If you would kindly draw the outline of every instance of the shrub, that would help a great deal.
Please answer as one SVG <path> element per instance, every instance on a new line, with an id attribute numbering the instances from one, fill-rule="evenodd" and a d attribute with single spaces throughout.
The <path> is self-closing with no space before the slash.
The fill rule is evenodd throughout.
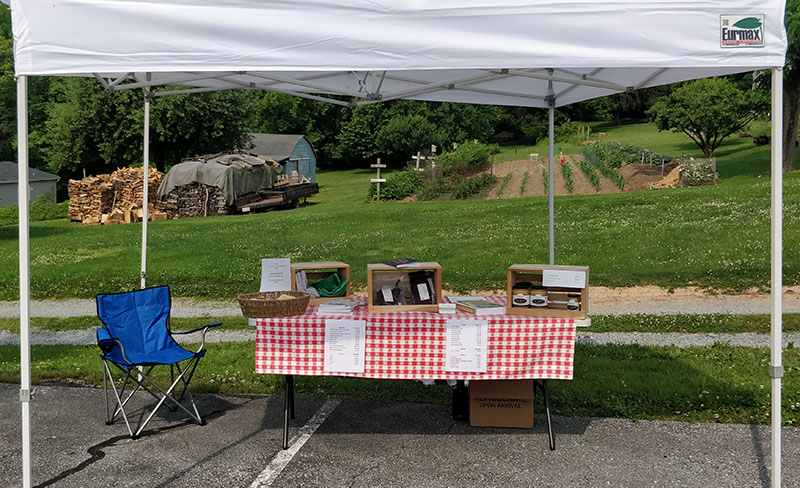
<path id="1" fill-rule="evenodd" d="M 557 142 L 576 142 L 578 138 L 580 128 L 580 124 L 576 122 L 566 122 L 554 128 L 554 140 Z"/>
<path id="2" fill-rule="evenodd" d="M 444 171 L 446 175 L 461 174 L 472 174 L 487 168 L 490 161 L 490 156 L 499 152 L 499 146 L 470 142 L 465 142 L 458 147 L 455 151 L 445 152 L 438 158 L 438 162 L 443 165 Z"/>
<path id="3" fill-rule="evenodd" d="M 425 183 L 417 192 L 417 199 L 425 201 L 434 199 L 449 192 L 450 188 L 446 180 L 441 179 L 431 183 Z"/>
<path id="4" fill-rule="evenodd" d="M 411 194 L 416 193 L 423 185 L 422 175 L 411 167 L 406 169 L 390 173 L 386 179 L 387 181 L 381 185 L 381 191 L 380 198 L 383 200 L 400 200 Z M 377 193 L 376 183 L 372 183 L 369 190 L 368 199 L 372 200 L 376 199 Z"/>
<path id="5" fill-rule="evenodd" d="M 63 202 L 58 204 L 46 203 L 42 201 L 35 201 L 29 205 L 29 222 L 62 219 L 66 219 L 68 215 L 68 201 Z M 12 205 L 0 209 L 0 225 L 17 225 L 18 221 L 18 214 L 19 210 L 17 205 Z"/>
<path id="6" fill-rule="evenodd" d="M 593 149 L 604 163 L 613 168 L 618 168 L 625 164 L 637 163 L 640 162 L 642 153 L 641 149 L 631 145 L 615 142 L 594 145 Z"/>
<path id="7" fill-rule="evenodd" d="M 753 139 L 753 143 L 757 145 L 764 145 L 769 143 L 771 138 L 771 125 L 769 122 L 759 121 L 752 121 L 748 127 L 748 133 Z"/>
<path id="8" fill-rule="evenodd" d="M 497 177 L 489 173 L 471 177 L 454 184 L 451 186 L 453 199 L 465 199 L 470 196 L 480 193 L 481 190 L 496 183 Z"/>
<path id="9" fill-rule="evenodd" d="M 716 168 L 714 158 L 683 158 L 679 162 L 680 185 L 684 186 L 707 185 L 712 185 L 716 183 Z"/>

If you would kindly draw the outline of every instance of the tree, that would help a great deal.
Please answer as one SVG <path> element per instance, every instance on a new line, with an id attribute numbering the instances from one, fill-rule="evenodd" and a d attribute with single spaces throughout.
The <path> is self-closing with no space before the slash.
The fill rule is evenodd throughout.
<path id="1" fill-rule="evenodd" d="M 657 100 L 655 104 L 648 110 L 648 114 L 659 130 L 671 130 L 684 133 L 699 146 L 705 157 L 712 157 L 714 150 L 718 148 L 725 138 L 741 130 L 758 114 L 766 109 L 767 101 L 763 94 L 755 91 L 741 91 L 729 80 L 722 78 L 699 79 L 681 86 L 670 94 Z"/>
<path id="2" fill-rule="evenodd" d="M 108 92 L 94 79 L 62 78 L 56 81 L 51 91 L 54 101 L 50 107 L 45 138 L 50 169 L 64 176 L 74 173 L 79 167 L 90 173 L 100 173 L 141 161 L 143 138 L 143 94 L 140 90 Z M 233 90 L 200 94 L 171 96 L 157 99 L 151 104 L 151 159 L 161 171 L 183 158 L 200 154 L 229 150 L 248 146 L 254 108 L 254 93 L 247 91 Z"/>
<path id="3" fill-rule="evenodd" d="M 403 161 L 408 160 L 413 153 L 421 149 L 430 147 L 431 144 L 441 145 L 441 139 L 437 133 L 437 127 L 422 115 L 399 115 L 392 118 L 382 126 L 376 137 L 376 143 L 382 153 L 389 154 L 395 159 Z"/>
<path id="4" fill-rule="evenodd" d="M 784 102 L 783 127 L 784 134 L 783 147 L 783 171 L 795 171 L 796 147 L 800 117 L 800 0 L 788 0 L 785 15 L 785 21 L 788 43 L 783 89 Z"/>
<path id="5" fill-rule="evenodd" d="M 16 105 L 16 82 L 14 76 L 13 46 L 10 13 L 9 9 L 5 4 L 0 4 L 0 160 L 16 161 L 17 114 Z M 29 77 L 28 82 L 28 99 L 29 107 L 28 114 L 29 136 L 29 163 L 30 167 L 45 169 L 46 164 L 42 150 L 43 131 L 49 103 L 49 88 L 52 78 L 46 77 Z"/>

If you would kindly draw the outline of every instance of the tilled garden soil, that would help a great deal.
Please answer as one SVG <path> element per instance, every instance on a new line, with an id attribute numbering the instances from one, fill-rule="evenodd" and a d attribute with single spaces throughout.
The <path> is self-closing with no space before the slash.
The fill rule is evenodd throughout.
<path id="1" fill-rule="evenodd" d="M 555 195 L 581 194 L 579 195 L 618 193 L 622 191 L 629 191 L 671 186 L 668 176 L 673 169 L 677 167 L 677 163 L 673 162 L 664 165 L 663 172 L 660 165 L 646 163 L 625 165 L 617 171 L 626 180 L 625 190 L 620 190 L 614 182 L 598 173 L 599 181 L 599 188 L 595 188 L 581 171 L 577 163 L 584 160 L 583 154 L 565 156 L 565 164 L 570 166 L 573 183 L 572 193 L 567 190 L 560 163 L 556 163 L 554 178 Z M 547 195 L 546 178 L 547 160 L 517 160 L 497 163 L 493 165 L 492 172 L 498 179 L 498 186 L 489 192 L 488 198 L 511 198 Z M 512 175 L 498 197 L 497 190 L 509 173 Z"/>

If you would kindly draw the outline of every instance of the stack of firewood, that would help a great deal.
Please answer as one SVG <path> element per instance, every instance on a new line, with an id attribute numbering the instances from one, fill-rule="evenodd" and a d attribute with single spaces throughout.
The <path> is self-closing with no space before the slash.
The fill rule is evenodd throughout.
<path id="1" fill-rule="evenodd" d="M 161 210 L 167 214 L 168 218 L 180 218 L 219 215 L 225 215 L 229 213 L 229 208 L 226 202 L 226 197 L 223 191 L 216 187 L 195 182 L 190 184 L 180 186 L 173 189 L 164 200 L 159 203 Z"/>
<path id="2" fill-rule="evenodd" d="M 71 221 L 79 221 L 85 224 L 115 224 L 141 221 L 143 214 L 143 191 L 142 168 L 119 168 L 111 174 L 93 176 L 78 180 L 70 180 L 68 184 L 69 200 L 68 215 Z M 149 198 L 148 213 L 151 220 L 162 220 L 167 218 L 167 214 L 160 210 L 157 198 L 157 190 L 165 174 L 151 168 L 148 176 Z"/>

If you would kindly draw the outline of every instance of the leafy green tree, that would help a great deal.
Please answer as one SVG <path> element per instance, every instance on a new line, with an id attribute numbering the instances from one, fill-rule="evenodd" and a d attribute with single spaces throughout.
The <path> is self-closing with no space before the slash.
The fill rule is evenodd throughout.
<path id="1" fill-rule="evenodd" d="M 786 59 L 787 63 L 784 69 L 784 110 L 783 171 L 795 171 L 796 144 L 798 133 L 798 125 L 800 121 L 800 0 L 788 0 L 786 5 L 785 20 L 788 42 L 787 55 Z"/>
<path id="2" fill-rule="evenodd" d="M 79 167 L 93 174 L 110 171 L 117 167 L 141 162 L 143 139 L 143 93 L 139 91 L 106 92 L 95 79 L 63 78 L 57 80 L 51 91 L 54 101 L 51 105 L 46 126 L 47 154 L 50 168 L 63 176 L 74 174 Z M 239 90 L 189 95 L 177 95 L 156 99 L 151 105 L 151 159 L 161 171 L 185 157 L 248 146 L 254 103 L 253 93 Z"/>
<path id="3" fill-rule="evenodd" d="M 175 95 L 159 98 L 152 104 L 152 117 L 155 134 L 151 142 L 151 159 L 162 172 L 166 166 L 177 163 L 183 158 L 196 155 L 247 147 L 250 143 L 249 133 L 255 125 L 253 116 L 255 109 L 256 93 L 244 90 L 227 90 L 200 94 Z"/>
<path id="4" fill-rule="evenodd" d="M 375 136 L 379 131 L 384 120 L 383 107 L 380 103 L 372 105 L 361 106 L 351 110 L 344 110 L 344 115 L 340 133 L 336 136 L 338 145 L 335 156 L 345 160 L 361 162 L 380 153 Z"/>
<path id="5" fill-rule="evenodd" d="M 405 161 L 414 153 L 419 150 L 430 147 L 431 144 L 441 145 L 441 138 L 437 132 L 437 127 L 430 121 L 422 115 L 399 115 L 392 118 L 381 127 L 376 138 L 376 144 L 382 153 L 392 155 L 394 159 Z"/>
<path id="6" fill-rule="evenodd" d="M 745 92 L 740 90 L 729 80 L 722 78 L 712 78 L 693 81 L 678 88 L 669 95 L 660 98 L 647 112 L 659 130 L 671 130 L 684 133 L 701 148 L 705 157 L 712 157 L 715 149 L 719 147 L 725 138 L 741 130 L 757 115 L 766 109 L 767 102 L 762 93 L 754 91 Z"/>
<path id="7" fill-rule="evenodd" d="M 16 140 L 17 136 L 16 123 L 16 82 L 14 76 L 13 49 L 10 12 L 6 5 L 0 4 L 0 160 L 16 161 Z M 29 163 L 31 167 L 46 169 L 46 164 L 42 149 L 44 134 L 43 130 L 49 104 L 49 87 L 52 79 L 45 77 L 30 77 L 28 81 L 28 95 L 29 107 L 28 111 L 29 135 Z"/>
<path id="8" fill-rule="evenodd" d="M 342 114 L 342 107 L 326 103 L 275 92 L 266 91 L 261 93 L 257 105 L 257 132 L 281 134 L 302 134 L 306 136 L 314 147 L 318 157 L 317 162 L 319 167 L 333 166 L 334 157 L 338 152 L 337 135 L 340 131 Z"/>

